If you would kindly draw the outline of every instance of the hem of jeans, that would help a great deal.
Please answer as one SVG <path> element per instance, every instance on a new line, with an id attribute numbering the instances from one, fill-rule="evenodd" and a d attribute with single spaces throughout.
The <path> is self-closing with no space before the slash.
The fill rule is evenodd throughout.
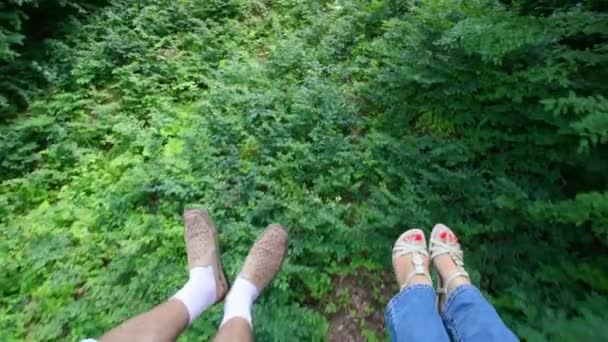
<path id="1" fill-rule="evenodd" d="M 390 312 L 394 303 L 394 302 L 398 301 L 401 297 L 405 295 L 412 290 L 421 289 L 427 288 L 434 292 L 434 288 L 430 285 L 426 284 L 415 284 L 404 287 L 398 294 L 397 294 L 391 299 L 387 305 L 387 312 Z"/>
<path id="2" fill-rule="evenodd" d="M 453 302 L 456 297 L 461 293 L 469 289 L 471 289 L 479 293 L 479 291 L 474 285 L 470 284 L 462 284 L 453 289 L 449 294 L 446 299 L 446 300 L 441 309 L 442 312 L 446 312 L 449 307 Z"/>
<path id="3" fill-rule="evenodd" d="M 414 290 L 428 288 L 434 293 L 434 289 L 431 285 L 425 284 L 414 284 L 403 288 L 391 299 L 387 305 L 385 312 L 385 316 L 386 324 L 392 336 L 395 334 L 393 322 L 394 321 L 393 312 L 393 307 L 395 304 L 401 297 Z"/>
<path id="4" fill-rule="evenodd" d="M 413 290 L 427 288 L 433 291 L 434 293 L 434 289 L 431 285 L 425 284 L 412 284 L 401 289 L 399 293 L 393 297 L 389 303 L 389 305 L 394 301 L 398 300 L 401 297 L 409 292 Z"/>

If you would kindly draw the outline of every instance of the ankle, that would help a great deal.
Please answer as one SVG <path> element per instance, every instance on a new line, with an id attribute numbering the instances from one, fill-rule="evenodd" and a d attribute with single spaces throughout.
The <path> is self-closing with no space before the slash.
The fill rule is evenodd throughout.
<path id="1" fill-rule="evenodd" d="M 224 316 L 221 325 L 223 325 L 232 319 L 237 317 L 244 319 L 252 326 L 251 308 L 255 300 L 257 299 L 259 292 L 255 285 L 246 279 L 239 276 L 234 283 L 225 300 L 224 310 Z"/>
<path id="2" fill-rule="evenodd" d="M 196 267 L 190 270 L 190 275 L 189 279 L 186 283 L 172 298 L 179 300 L 186 306 L 189 316 L 189 322 L 191 322 L 199 316 L 204 310 L 215 302 L 216 298 L 215 278 L 213 269 L 210 265 L 205 267 Z"/>
<path id="3" fill-rule="evenodd" d="M 230 302 L 239 301 L 247 303 L 250 305 L 256 300 L 259 294 L 259 291 L 253 283 L 246 279 L 239 276 L 232 285 L 232 287 L 226 297 L 225 302 Z"/>
<path id="4" fill-rule="evenodd" d="M 452 292 L 454 289 L 462 285 L 472 284 L 468 278 L 461 276 L 462 277 L 458 277 L 451 281 L 447 289 L 448 293 Z"/>
<path id="5" fill-rule="evenodd" d="M 421 275 L 414 275 L 407 286 L 416 285 L 427 285 L 432 286 L 432 282 L 428 277 Z"/>

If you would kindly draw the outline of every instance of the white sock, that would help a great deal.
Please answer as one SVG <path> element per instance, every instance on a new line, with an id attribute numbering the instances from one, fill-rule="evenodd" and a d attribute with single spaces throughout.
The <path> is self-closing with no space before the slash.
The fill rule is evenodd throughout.
<path id="1" fill-rule="evenodd" d="M 203 267 L 196 267 L 190 270 L 190 277 L 188 281 L 172 298 L 175 298 L 181 301 L 186 307 L 189 314 L 189 321 L 190 323 L 195 319 L 208 307 L 216 301 L 216 281 L 212 265 Z"/>
<path id="2" fill-rule="evenodd" d="M 226 322 L 235 317 L 240 317 L 246 319 L 249 323 L 250 326 L 252 326 L 251 310 L 253 303 L 257 298 L 259 294 L 257 289 L 253 283 L 246 279 L 242 278 L 239 276 L 232 286 L 225 300 L 224 313 L 223 319 L 220 326 L 224 325 Z"/>

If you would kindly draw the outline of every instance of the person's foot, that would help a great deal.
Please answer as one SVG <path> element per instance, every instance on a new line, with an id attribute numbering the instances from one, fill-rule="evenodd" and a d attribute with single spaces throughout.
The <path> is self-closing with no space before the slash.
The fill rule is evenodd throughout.
<path id="1" fill-rule="evenodd" d="M 215 303 L 224 298 L 228 291 L 228 286 L 220 260 L 220 253 L 218 245 L 218 239 L 213 221 L 209 217 L 207 213 L 204 209 L 188 209 L 184 212 L 185 230 L 184 236 L 188 260 L 188 266 L 191 271 L 196 268 L 212 266 L 215 279 L 216 293 Z"/>
<path id="2" fill-rule="evenodd" d="M 258 293 L 261 293 L 266 286 L 271 282 L 277 273 L 281 266 L 287 250 L 288 238 L 287 233 L 283 227 L 277 224 L 273 224 L 268 226 L 262 234 L 258 238 L 250 250 L 239 275 L 240 277 L 249 281 L 258 289 Z"/>
<path id="3" fill-rule="evenodd" d="M 397 240 L 393 249 L 393 256 L 392 258 L 395 274 L 400 288 L 416 284 L 422 284 L 433 285 L 429 274 L 429 257 L 426 248 L 426 242 L 424 234 L 420 229 L 410 229 L 401 235 Z"/>
<path id="4" fill-rule="evenodd" d="M 260 294 L 273 279 L 275 277 L 281 266 L 286 253 L 288 240 L 286 231 L 282 226 L 274 224 L 268 226 L 264 232 L 260 235 L 250 250 L 239 275 L 235 281 L 225 300 L 224 315 L 221 325 L 222 326 L 235 318 L 241 318 L 247 321 L 252 327 L 252 315 L 251 317 L 252 306 Z"/>
<path id="5" fill-rule="evenodd" d="M 436 224 L 431 235 L 431 243 L 430 247 L 431 255 L 434 267 L 439 274 L 443 287 L 439 292 L 448 294 L 455 288 L 464 284 L 470 284 L 470 280 L 468 275 L 464 269 L 463 254 L 460 244 L 457 237 L 450 228 L 442 224 Z"/>

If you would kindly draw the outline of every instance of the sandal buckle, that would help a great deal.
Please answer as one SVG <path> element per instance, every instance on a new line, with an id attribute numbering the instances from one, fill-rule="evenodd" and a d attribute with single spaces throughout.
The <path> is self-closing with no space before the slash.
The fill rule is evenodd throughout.
<path id="1" fill-rule="evenodd" d="M 414 265 L 414 272 L 419 274 L 420 273 L 424 273 L 423 261 L 424 261 L 422 256 L 420 254 L 416 253 L 412 258 L 412 261 Z"/>

